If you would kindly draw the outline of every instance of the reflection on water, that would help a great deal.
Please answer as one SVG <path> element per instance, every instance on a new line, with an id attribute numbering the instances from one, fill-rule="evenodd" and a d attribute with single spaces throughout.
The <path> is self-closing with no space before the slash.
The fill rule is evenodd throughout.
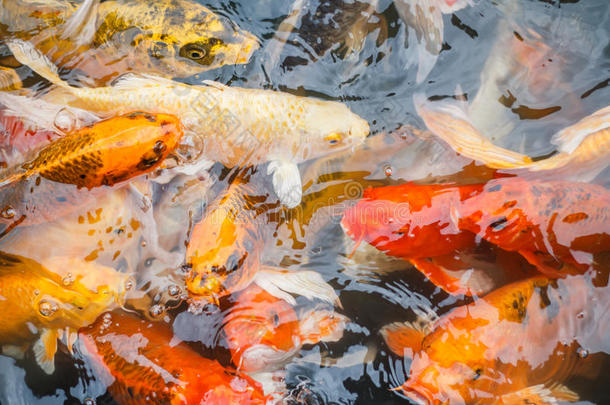
<path id="1" fill-rule="evenodd" d="M 156 74 L 198 86 L 211 79 L 234 87 L 277 90 L 341 103 L 368 122 L 372 134 L 359 146 L 329 147 L 344 139 L 333 129 L 323 137 L 293 144 L 283 137 L 271 138 L 248 154 L 219 136 L 206 149 L 210 163 L 192 154 L 201 140 L 189 133 L 166 160 L 145 158 L 146 165 L 111 183 L 82 184 L 73 178 L 60 184 L 45 160 L 36 176 L 17 184 L 2 177 L 0 264 L 1 343 L 0 402 L 14 404 L 112 404 L 198 400 L 205 394 L 224 403 L 261 403 L 264 397 L 290 404 L 361 403 L 498 403 L 553 403 L 559 401 L 602 404 L 608 402 L 610 322 L 607 296 L 610 220 L 608 211 L 607 114 L 577 125 L 580 120 L 607 106 L 610 57 L 610 7 L 605 0 L 435 1 L 438 13 L 418 18 L 407 13 L 425 0 L 340 0 L 180 1 L 170 10 L 165 2 L 102 1 L 95 47 L 77 41 L 88 29 L 80 25 L 76 36 L 62 36 L 63 24 L 81 2 L 1 2 L 0 25 L 3 38 L 31 39 L 59 68 L 60 76 L 73 86 L 109 85 L 114 77 L 129 70 Z M 23 173 L 22 163 L 34 161 L 38 149 L 69 130 L 90 124 L 91 116 L 56 100 L 81 108 L 79 101 L 61 91 L 35 93 L 50 85 L 13 58 L 7 45 L 0 47 L 1 86 L 19 92 L 0 98 L 6 109 L 0 113 L 1 166 Z M 299 163 L 302 192 L 301 203 L 291 208 L 275 194 L 282 191 L 266 162 L 282 157 Z M 561 173 L 539 168 L 544 176 L 533 176 L 528 168 L 489 164 L 517 157 L 523 165 L 574 152 Z M 18 209 L 46 218 L 38 223 L 15 223 Z M 79 163 L 92 168 L 90 155 L 63 164 L 76 176 Z M 367 225 L 372 213 L 386 225 L 378 229 Z M 27 17 L 16 3 L 39 7 Z M 17 96 L 42 96 L 34 107 Z M 270 104 L 264 114 L 274 114 L 287 106 Z M 592 133 L 580 150 L 569 146 Z M 315 127 L 323 132 L 327 122 L 318 116 Z M 100 160 L 122 166 L 111 154 Z M 481 136 L 492 147 L 476 148 Z M 109 11 L 118 4 L 124 16 Z M 193 32 L 194 21 L 206 21 Z M 552 187 L 536 186 L 551 179 Z M 183 117 L 188 128 L 194 117 Z M 441 27 L 442 37 L 430 34 Z"/>

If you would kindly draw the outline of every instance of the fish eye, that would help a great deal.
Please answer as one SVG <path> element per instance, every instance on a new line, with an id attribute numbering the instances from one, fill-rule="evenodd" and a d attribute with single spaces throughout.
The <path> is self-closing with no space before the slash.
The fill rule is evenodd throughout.
<path id="1" fill-rule="evenodd" d="M 180 53 L 181 55 L 193 60 L 200 60 L 204 58 L 207 54 L 207 50 L 202 47 L 198 45 L 190 44 L 191 45 L 186 45 L 181 51 Z"/>
<path id="2" fill-rule="evenodd" d="M 342 135 L 339 133 L 330 133 L 332 134 L 328 134 L 324 139 L 325 141 L 331 145 L 335 145 L 341 142 L 342 140 Z"/>

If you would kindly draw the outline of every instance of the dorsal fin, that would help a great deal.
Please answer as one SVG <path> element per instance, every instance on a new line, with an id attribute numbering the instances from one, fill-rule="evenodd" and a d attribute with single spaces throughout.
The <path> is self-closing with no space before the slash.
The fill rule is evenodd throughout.
<path id="1" fill-rule="evenodd" d="M 560 152 L 569 153 L 573 153 L 576 149 L 583 141 L 587 137 L 609 127 L 610 127 L 610 105 L 584 118 L 578 122 L 556 133 L 553 137 L 551 142 L 557 146 Z"/>

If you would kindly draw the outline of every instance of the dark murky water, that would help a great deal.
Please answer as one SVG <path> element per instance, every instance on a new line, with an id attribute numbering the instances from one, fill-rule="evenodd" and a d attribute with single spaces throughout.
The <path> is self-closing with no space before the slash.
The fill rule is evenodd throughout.
<path id="1" fill-rule="evenodd" d="M 305 346 L 285 367 L 289 403 L 389 404 L 410 402 L 399 393 L 388 390 L 405 381 L 410 362 L 391 354 L 378 333 L 381 327 L 391 322 L 415 319 L 414 309 L 429 308 L 441 314 L 466 301 L 452 297 L 432 285 L 418 271 L 410 271 L 410 264 L 378 255 L 348 257 L 351 247 L 339 226 L 340 212 L 369 185 L 395 184 L 407 180 L 450 178 L 468 182 L 468 173 L 460 172 L 464 162 L 447 160 L 448 152 L 439 145 L 419 141 L 392 144 L 390 140 L 381 140 L 381 134 L 407 124 L 424 128 L 413 107 L 412 96 L 420 92 L 439 99 L 464 94 L 471 102 L 483 86 L 490 86 L 490 94 L 511 92 L 516 100 L 509 108 L 489 98 L 490 112 L 480 114 L 489 134 L 497 134 L 495 143 L 532 156 L 544 156 L 554 151 L 549 139 L 554 132 L 609 104 L 608 81 L 610 77 L 610 3 L 606 0 L 525 0 L 503 1 L 482 0 L 453 14 L 444 15 L 444 44 L 436 65 L 423 83 L 416 84 L 415 53 L 405 47 L 406 31 L 391 0 L 379 0 L 360 49 L 348 52 L 334 39 L 350 28 L 339 25 L 331 30 L 329 13 L 348 13 L 354 2 L 305 0 L 308 12 L 283 48 L 273 36 L 277 28 L 291 10 L 293 2 L 281 0 L 201 1 L 259 38 L 262 46 L 247 65 L 228 66 L 185 79 L 186 83 L 215 80 L 236 86 L 274 89 L 343 102 L 370 123 L 374 139 L 355 153 L 305 163 L 301 168 L 305 189 L 303 205 L 293 212 L 270 209 L 277 214 L 274 234 L 264 252 L 265 261 L 291 269 L 315 269 L 337 290 L 344 309 L 340 311 L 352 320 L 340 342 Z M 60 351 L 56 361 L 57 373 L 47 377 L 34 363 L 30 352 L 23 361 L 0 356 L 0 403 L 6 404 L 75 404 L 94 399 L 97 404 L 114 404 L 104 385 L 96 380 L 87 364 Z M 481 81 L 482 71 L 493 77 L 515 57 L 501 37 L 532 29 L 541 35 L 540 41 L 550 47 L 547 70 L 552 82 L 534 91 L 517 82 L 503 87 Z M 183 305 L 169 311 L 165 320 L 173 324 L 174 334 L 205 355 L 229 363 L 228 351 L 219 336 L 222 313 L 189 314 Z M 574 377 L 565 383 L 581 395 L 581 404 L 610 404 L 610 362 L 606 357 L 599 373 L 592 377 Z M 522 119 L 516 106 L 554 111 L 538 119 Z M 216 164 L 210 177 L 219 179 L 214 189 L 221 190 L 227 183 L 226 170 Z M 155 190 L 157 201 L 173 191 L 171 184 Z M 138 260 L 140 269 L 156 266 L 152 256 Z M 195 219 L 206 204 L 206 198 L 194 208 Z M 493 68 L 487 60 L 505 60 Z M 308 306 L 307 300 L 298 298 L 298 306 Z M 518 25 L 507 27 L 507 18 Z"/>

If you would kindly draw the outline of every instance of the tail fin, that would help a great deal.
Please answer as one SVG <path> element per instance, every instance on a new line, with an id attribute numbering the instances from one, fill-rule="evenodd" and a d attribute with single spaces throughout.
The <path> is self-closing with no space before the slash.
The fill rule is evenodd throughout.
<path id="1" fill-rule="evenodd" d="M 521 167 L 532 162 L 529 157 L 497 146 L 484 137 L 475 127 L 471 121 L 466 110 L 467 106 L 462 103 L 445 101 L 437 103 L 430 103 L 423 94 L 415 94 L 413 98 L 416 110 L 430 131 L 447 143 L 454 151 L 468 158 L 479 161 L 491 168 L 500 169 Z"/>
<path id="2" fill-rule="evenodd" d="M 59 77 L 57 67 L 44 55 L 34 47 L 31 43 L 17 39 L 6 42 L 14 56 L 19 62 L 31 68 L 35 72 L 47 80 L 54 84 L 67 89 L 71 87 Z"/>

